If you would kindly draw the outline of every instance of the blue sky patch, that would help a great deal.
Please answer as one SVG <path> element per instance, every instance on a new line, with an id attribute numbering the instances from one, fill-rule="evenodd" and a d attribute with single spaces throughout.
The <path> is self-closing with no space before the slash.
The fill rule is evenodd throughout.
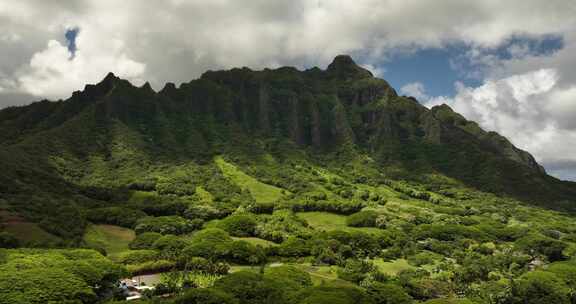
<path id="1" fill-rule="evenodd" d="M 475 87 L 481 85 L 483 77 L 482 72 L 486 63 L 473 58 L 472 53 L 479 53 L 481 57 L 492 59 L 492 62 L 498 62 L 530 56 L 549 56 L 564 47 L 564 41 L 561 35 L 544 35 L 537 37 L 530 37 L 517 35 L 510 38 L 500 45 L 494 48 L 477 48 L 464 44 L 450 44 L 443 48 L 435 48 L 421 49 L 414 52 L 396 54 L 384 61 L 372 65 L 384 70 L 382 77 L 398 90 L 408 83 L 419 82 L 423 84 L 429 96 L 452 96 L 456 93 L 454 84 L 457 80 L 467 86 Z M 474 70 L 475 74 L 469 72 Z"/>
<path id="2" fill-rule="evenodd" d="M 69 51 L 71 55 L 71 59 L 74 58 L 77 48 L 76 42 L 76 38 L 79 32 L 79 27 L 74 27 L 76 28 L 68 29 L 65 33 L 65 37 L 67 44 L 68 51 Z"/>

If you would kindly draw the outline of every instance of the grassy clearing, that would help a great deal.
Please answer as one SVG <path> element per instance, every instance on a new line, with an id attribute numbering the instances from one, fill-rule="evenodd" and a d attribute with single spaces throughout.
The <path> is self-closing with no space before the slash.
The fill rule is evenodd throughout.
<path id="1" fill-rule="evenodd" d="M 315 286 L 323 285 L 328 283 L 332 286 L 353 286 L 354 284 L 350 282 L 339 279 L 336 272 L 337 268 L 336 266 L 315 266 L 305 263 L 307 264 L 295 264 L 293 265 L 309 273 L 311 277 L 312 281 Z"/>
<path id="2" fill-rule="evenodd" d="M 384 273 L 391 275 L 395 275 L 401 271 L 406 270 L 414 269 L 417 268 L 411 265 L 410 265 L 406 259 L 398 259 L 391 261 L 387 262 L 381 259 L 376 259 L 372 261 L 378 268 L 378 269 Z"/>
<path id="3" fill-rule="evenodd" d="M 254 245 L 259 245 L 265 248 L 279 245 L 275 243 L 270 241 L 255 237 L 233 237 L 234 240 L 240 240 L 245 241 Z"/>
<path id="4" fill-rule="evenodd" d="M 346 224 L 346 216 L 325 212 L 299 212 L 295 214 L 298 216 L 298 217 L 307 221 L 309 225 L 313 227 L 314 229 L 327 231 L 336 230 L 344 230 L 348 228 Z"/>
<path id="5" fill-rule="evenodd" d="M 84 238 L 85 242 L 90 246 L 101 247 L 105 249 L 109 257 L 114 260 L 117 260 L 122 252 L 129 250 L 128 245 L 135 237 L 134 231 L 130 229 L 111 225 L 90 225 L 86 231 Z"/>
<path id="6" fill-rule="evenodd" d="M 276 201 L 283 196 L 282 189 L 263 183 L 248 175 L 232 164 L 227 162 L 221 157 L 217 157 L 213 159 L 225 176 L 229 178 L 240 187 L 249 191 L 254 199 L 258 202 L 271 202 Z"/>
<path id="7" fill-rule="evenodd" d="M 335 214 L 327 212 L 299 212 L 295 214 L 300 218 L 306 220 L 310 226 L 317 230 L 328 231 L 338 230 L 347 231 L 360 231 L 372 233 L 379 232 L 381 229 L 370 227 L 348 227 L 346 223 L 347 216 L 343 215 Z"/>

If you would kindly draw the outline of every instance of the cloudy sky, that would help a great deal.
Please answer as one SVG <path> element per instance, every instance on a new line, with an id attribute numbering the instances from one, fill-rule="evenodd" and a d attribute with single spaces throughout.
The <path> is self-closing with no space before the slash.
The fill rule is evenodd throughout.
<path id="1" fill-rule="evenodd" d="M 145 1 L 139 0 L 0 0 L 0 107 L 25 104 L 35 100 L 67 98 L 86 83 L 96 83 L 110 71 L 137 84 L 150 81 L 157 90 L 167 81 L 179 83 L 198 77 L 204 70 L 246 66 L 256 69 L 289 65 L 305 68 L 313 66 L 325 67 L 336 54 L 349 53 L 360 63 L 391 83 L 403 94 L 415 96 L 428 107 L 445 102 L 467 117 L 480 123 L 485 129 L 500 132 L 518 146 L 532 152 L 551 174 L 576 181 L 576 43 L 576 1 L 572 0 L 441 0 L 435 1 L 397 0 L 249 0 L 188 0 Z"/>

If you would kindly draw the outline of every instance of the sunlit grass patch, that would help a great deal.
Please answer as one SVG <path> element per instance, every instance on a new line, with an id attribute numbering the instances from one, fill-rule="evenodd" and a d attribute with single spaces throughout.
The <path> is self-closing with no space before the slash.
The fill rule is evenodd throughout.
<path id="1" fill-rule="evenodd" d="M 229 178 L 240 187 L 248 190 L 254 199 L 258 202 L 275 202 L 283 196 L 282 189 L 261 182 L 242 171 L 234 165 L 225 161 L 222 157 L 216 157 L 214 160 L 224 175 Z"/>
<path id="2" fill-rule="evenodd" d="M 391 275 L 395 275 L 399 273 L 400 271 L 407 270 L 415 269 L 417 267 L 410 265 L 406 259 L 398 259 L 391 261 L 387 262 L 382 259 L 374 259 L 376 260 L 372 260 L 372 261 L 377 268 L 382 272 Z"/>
<path id="3" fill-rule="evenodd" d="M 306 220 L 308 224 L 312 227 L 317 230 L 328 231 L 340 230 L 345 231 L 360 231 L 372 233 L 376 233 L 382 230 L 372 227 L 347 227 L 347 216 L 343 215 L 326 212 L 314 212 L 299 212 L 295 214 L 300 218 Z"/>
<path id="4" fill-rule="evenodd" d="M 295 214 L 300 218 L 301 218 L 307 221 L 309 225 L 316 229 L 321 230 L 327 231 L 336 230 L 343 230 L 347 228 L 346 220 L 347 216 L 325 212 L 299 212 Z"/>
<path id="5" fill-rule="evenodd" d="M 98 248 L 104 248 L 110 258 L 114 260 L 118 259 L 121 253 L 129 249 L 128 245 L 135 237 L 134 231 L 130 229 L 111 225 L 92 225 L 87 228 L 84 236 L 84 240 L 88 246 L 92 246 Z"/>

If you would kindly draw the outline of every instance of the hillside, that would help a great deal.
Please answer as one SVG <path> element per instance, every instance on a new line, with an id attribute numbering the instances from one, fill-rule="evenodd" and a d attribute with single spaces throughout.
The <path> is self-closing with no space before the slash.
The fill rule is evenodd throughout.
<path id="1" fill-rule="evenodd" d="M 576 196 L 574 183 L 560 181 L 547 175 L 530 154 L 515 147 L 503 137 L 493 132 L 485 132 L 477 124 L 466 120 L 445 105 L 427 109 L 411 97 L 398 96 L 386 81 L 373 77 L 370 72 L 358 66 L 347 56 L 337 56 L 325 71 L 315 68 L 303 71 L 287 67 L 274 70 L 252 71 L 246 68 L 227 71 L 206 72 L 201 78 L 177 87 L 169 83 L 157 94 L 147 84 L 139 88 L 110 74 L 101 82 L 74 93 L 68 100 L 56 102 L 44 101 L 0 111 L 0 157 L 2 205 L 34 222 L 45 221 L 64 212 L 76 212 L 77 208 L 102 206 L 125 201 L 130 190 L 143 183 L 162 194 L 193 195 L 198 187 L 210 187 L 205 178 L 219 169 L 211 163 L 215 156 L 221 155 L 252 171 L 255 178 L 277 185 L 280 191 L 301 193 L 301 189 L 292 189 L 291 178 L 285 174 L 302 164 L 335 169 L 346 177 L 380 183 L 387 179 L 409 181 L 435 192 L 445 192 L 457 185 L 506 196 L 552 208 L 573 208 L 568 201 Z M 74 228 L 58 233 L 79 235 L 81 231 Z"/>
<path id="2" fill-rule="evenodd" d="M 293 265 L 286 271 L 309 277 L 303 286 L 315 285 L 293 296 L 300 300 L 277 303 L 313 303 L 313 292 L 326 293 L 326 298 L 339 297 L 337 285 L 350 292 L 342 297 L 365 297 L 364 292 L 394 292 L 397 284 L 407 290 L 406 296 L 422 301 L 445 297 L 491 298 L 492 294 L 482 294 L 485 285 L 509 296 L 524 297 L 511 291 L 507 277 L 530 281 L 532 262 L 550 266 L 574 255 L 576 232 L 572 214 L 576 201 L 576 184 L 550 177 L 528 152 L 516 148 L 504 136 L 483 130 L 445 105 L 428 109 L 412 97 L 399 96 L 388 83 L 355 64 L 349 56 L 340 55 L 324 70 L 317 68 L 301 71 L 289 67 L 253 71 L 247 68 L 205 72 L 200 78 L 178 86 L 169 83 L 157 93 L 147 83 L 140 88 L 111 74 L 60 102 L 45 101 L 0 110 L 0 247 L 83 247 L 98 250 L 133 274 L 172 270 L 188 271 L 191 261 L 212 268 L 201 273 L 213 275 L 193 282 L 201 287 L 216 286 L 225 291 L 237 280 L 259 282 L 267 278 L 267 269 L 262 276 L 249 267 L 275 262 Z M 23 258 L 47 260 L 67 254 L 59 251 L 13 251 L 0 252 L 0 268 L 12 269 Z M 103 296 L 83 281 L 79 284 L 92 297 Z M 375 282 L 396 284 L 392 287 L 369 285 Z M 270 303 L 247 299 L 239 303 Z M 113 285 L 115 280 L 100 278 Z"/>

